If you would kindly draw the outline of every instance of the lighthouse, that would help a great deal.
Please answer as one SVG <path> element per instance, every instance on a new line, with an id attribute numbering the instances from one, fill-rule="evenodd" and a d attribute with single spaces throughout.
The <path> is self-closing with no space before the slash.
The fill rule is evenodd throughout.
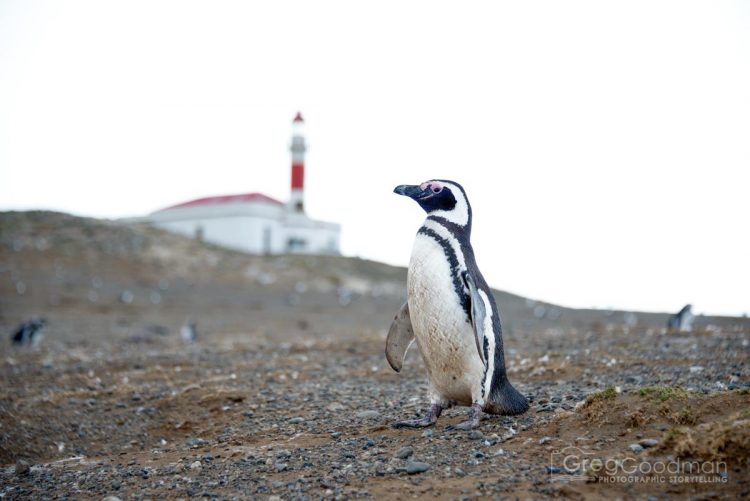
<path id="1" fill-rule="evenodd" d="M 336 255 L 340 253 L 340 236 L 341 228 L 339 224 L 312 219 L 305 213 L 304 200 L 304 158 L 307 148 L 303 132 L 304 121 L 301 113 L 297 113 L 292 122 L 292 140 L 290 148 L 292 158 L 291 181 L 291 197 L 287 203 L 257 192 L 208 196 L 176 204 L 154 212 L 142 219 L 166 230 L 193 237 L 202 241 L 253 254 L 321 254 Z"/>
<path id="2" fill-rule="evenodd" d="M 298 112 L 293 120 L 292 129 L 292 141 L 290 149 L 292 157 L 291 184 L 291 195 L 289 205 L 293 212 L 304 213 L 304 158 L 306 150 L 306 145 L 304 137 L 304 121 L 300 112 Z"/>

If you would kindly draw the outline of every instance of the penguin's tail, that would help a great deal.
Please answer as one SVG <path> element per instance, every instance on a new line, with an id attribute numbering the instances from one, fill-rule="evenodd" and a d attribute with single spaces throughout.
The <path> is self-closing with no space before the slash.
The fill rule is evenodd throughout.
<path id="1" fill-rule="evenodd" d="M 529 407 L 527 399 L 510 384 L 506 377 L 502 383 L 493 388 L 490 399 L 486 407 L 486 411 L 493 414 L 510 415 L 516 415 L 521 414 L 527 411 Z"/>

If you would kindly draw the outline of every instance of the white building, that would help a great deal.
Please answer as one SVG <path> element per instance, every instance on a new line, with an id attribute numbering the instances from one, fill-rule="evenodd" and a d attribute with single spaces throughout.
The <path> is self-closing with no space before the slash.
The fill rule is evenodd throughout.
<path id="1" fill-rule="evenodd" d="M 293 122 L 294 130 L 291 148 L 292 156 L 291 200 L 286 204 L 260 193 L 252 193 L 201 198 L 178 204 L 152 213 L 146 218 L 155 226 L 229 248 L 256 254 L 301 253 L 316 254 L 339 254 L 340 228 L 338 224 L 313 220 L 304 213 L 304 155 L 306 147 L 302 130 L 304 122 L 299 112 Z"/>

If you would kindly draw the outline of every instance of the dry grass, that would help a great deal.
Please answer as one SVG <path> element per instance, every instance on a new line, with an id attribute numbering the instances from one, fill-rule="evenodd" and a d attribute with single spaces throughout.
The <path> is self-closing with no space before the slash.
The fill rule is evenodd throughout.
<path id="1" fill-rule="evenodd" d="M 584 416 L 588 422 L 601 425 L 607 422 L 605 416 L 607 411 L 610 409 L 618 394 L 614 387 L 607 387 L 605 390 L 589 395 L 584 402 L 581 408 Z"/>
<path id="2" fill-rule="evenodd" d="M 706 460 L 719 460 L 736 461 L 741 464 L 750 459 L 750 419 L 742 416 L 742 412 L 721 420 L 692 427 L 684 426 L 672 428 L 665 435 L 660 448 L 660 452 L 672 453 L 681 458 L 690 458 Z"/>

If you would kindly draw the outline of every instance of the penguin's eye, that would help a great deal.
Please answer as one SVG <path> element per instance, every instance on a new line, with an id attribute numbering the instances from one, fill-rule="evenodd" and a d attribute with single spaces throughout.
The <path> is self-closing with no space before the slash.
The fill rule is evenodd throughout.
<path id="1" fill-rule="evenodd" d="M 434 193 L 436 194 L 441 192 L 443 187 L 434 185 L 432 187 L 433 194 Z"/>

